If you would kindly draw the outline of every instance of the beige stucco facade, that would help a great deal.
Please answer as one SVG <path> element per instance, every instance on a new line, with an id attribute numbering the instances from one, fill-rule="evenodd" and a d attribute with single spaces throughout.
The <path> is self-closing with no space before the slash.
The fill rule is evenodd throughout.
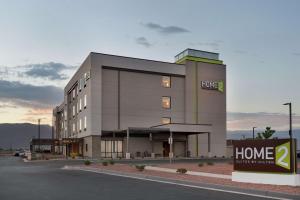
<path id="1" fill-rule="evenodd" d="M 81 154 L 86 157 L 102 157 L 106 155 L 113 157 L 114 152 L 118 151 L 120 156 L 125 157 L 125 153 L 130 153 L 130 157 L 159 156 L 166 156 L 166 152 L 172 151 L 174 156 L 226 156 L 226 66 L 220 61 L 206 58 L 201 60 L 185 59 L 181 58 L 180 63 L 171 63 L 95 53 L 90 53 L 86 59 L 65 87 L 65 98 L 60 110 L 63 116 L 57 117 L 58 112 L 54 112 L 55 124 L 64 124 L 63 131 L 59 131 L 60 138 L 79 138 Z M 156 126 L 162 124 L 162 118 L 170 118 L 170 122 L 176 126 L 176 124 L 184 125 L 173 129 L 172 135 L 169 127 L 152 133 Z M 222 81 L 224 88 L 221 92 L 215 88 L 202 88 L 202 81 Z M 169 76 L 171 87 L 162 87 L 162 76 Z M 170 108 L 162 108 L 162 97 L 168 97 L 170 101 Z M 138 129 L 128 137 L 128 131 L 131 127 L 140 128 L 140 134 Z M 173 138 L 171 146 L 168 142 L 169 137 Z M 116 143 L 112 141 L 122 141 L 122 143 Z M 196 131 L 194 125 L 199 125 Z M 106 151 L 111 148 L 111 152 Z"/>

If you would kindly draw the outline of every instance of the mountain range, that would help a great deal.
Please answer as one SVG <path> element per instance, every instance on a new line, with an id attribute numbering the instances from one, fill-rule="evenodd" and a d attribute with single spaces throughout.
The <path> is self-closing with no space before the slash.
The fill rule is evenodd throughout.
<path id="1" fill-rule="evenodd" d="M 0 124 L 0 148 L 5 149 L 14 148 L 12 149 L 23 148 L 29 148 L 29 143 L 32 138 L 38 138 L 38 125 L 34 124 L 27 123 L 15 124 L 10 124 L 6 123 L 4 124 Z M 237 140 L 245 138 L 252 138 L 252 131 L 238 130 L 233 131 L 227 131 L 227 139 L 235 139 Z M 52 138 L 52 130 L 51 126 L 47 125 L 40 125 L 41 138 Z M 274 133 L 273 137 L 284 138 L 289 138 L 288 131 L 279 131 Z M 294 129 L 293 132 L 294 137 L 297 138 L 297 146 L 300 150 L 300 129 Z"/>

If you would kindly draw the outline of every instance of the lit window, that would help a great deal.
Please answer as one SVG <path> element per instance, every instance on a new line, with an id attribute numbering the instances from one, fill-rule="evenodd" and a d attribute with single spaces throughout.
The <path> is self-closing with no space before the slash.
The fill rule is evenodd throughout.
<path id="1" fill-rule="evenodd" d="M 86 108 L 87 104 L 87 95 L 85 93 L 84 98 L 84 108 Z"/>
<path id="2" fill-rule="evenodd" d="M 79 106 L 79 111 L 81 111 L 82 107 L 82 99 L 80 97 Z"/>
<path id="3" fill-rule="evenodd" d="M 64 111 L 65 115 L 64 113 L 65 119 L 66 121 L 67 119 L 67 111 L 66 110 Z"/>
<path id="4" fill-rule="evenodd" d="M 169 117 L 164 117 L 161 119 L 161 123 L 164 124 L 170 124 L 171 122 L 171 118 Z"/>
<path id="5" fill-rule="evenodd" d="M 75 89 L 73 89 L 72 96 L 73 94 L 73 100 L 75 97 Z"/>
<path id="6" fill-rule="evenodd" d="M 72 128 L 74 134 L 75 131 L 75 124 L 74 122 Z"/>
<path id="7" fill-rule="evenodd" d="M 77 115 L 79 111 L 79 102 L 77 102 Z"/>
<path id="8" fill-rule="evenodd" d="M 86 131 L 87 125 L 87 117 L 85 115 L 84 120 L 84 128 Z"/>
<path id="9" fill-rule="evenodd" d="M 162 107 L 166 109 L 170 109 L 171 107 L 171 97 L 162 97 Z"/>
<path id="10" fill-rule="evenodd" d="M 75 105 L 73 105 L 73 118 L 75 115 Z"/>
<path id="11" fill-rule="evenodd" d="M 82 125 L 82 120 L 80 118 L 79 123 L 79 130 L 81 133 Z"/>
<path id="12" fill-rule="evenodd" d="M 171 77 L 169 76 L 162 76 L 162 86 L 168 88 L 172 87 L 171 86 Z"/>

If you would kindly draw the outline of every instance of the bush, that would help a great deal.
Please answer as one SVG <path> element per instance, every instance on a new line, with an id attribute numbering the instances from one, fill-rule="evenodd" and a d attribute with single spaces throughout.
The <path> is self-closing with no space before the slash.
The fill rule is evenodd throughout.
<path id="1" fill-rule="evenodd" d="M 135 165 L 136 169 L 139 171 L 144 171 L 145 167 L 145 165 Z"/>
<path id="2" fill-rule="evenodd" d="M 78 156 L 78 154 L 76 153 L 72 153 L 74 152 L 70 153 L 71 158 L 73 159 L 77 158 L 75 157 Z"/>
<path id="3" fill-rule="evenodd" d="M 102 164 L 104 166 L 108 166 L 108 162 L 107 161 L 103 161 Z"/>
<path id="4" fill-rule="evenodd" d="M 91 163 L 91 161 L 87 160 L 85 160 L 84 163 L 86 165 L 90 165 Z"/>
<path id="5" fill-rule="evenodd" d="M 204 165 L 204 163 L 198 163 L 199 168 L 200 167 L 203 167 Z"/>
<path id="6" fill-rule="evenodd" d="M 112 160 L 110 160 L 109 163 L 110 165 L 114 165 L 116 163 Z"/>
<path id="7" fill-rule="evenodd" d="M 207 161 L 207 165 L 211 165 L 210 166 L 214 165 L 214 162 L 209 161 L 208 163 Z"/>
<path id="8" fill-rule="evenodd" d="M 184 168 L 179 168 L 179 170 L 178 168 L 176 172 L 179 173 L 184 174 L 188 171 Z"/>

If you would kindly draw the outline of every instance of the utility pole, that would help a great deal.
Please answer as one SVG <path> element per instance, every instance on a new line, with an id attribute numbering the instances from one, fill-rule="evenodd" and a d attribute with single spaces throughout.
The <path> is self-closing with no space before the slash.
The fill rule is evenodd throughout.
<path id="1" fill-rule="evenodd" d="M 253 137 L 253 141 L 255 138 L 255 128 L 256 128 L 258 127 L 253 127 L 253 133 L 252 131 Z"/>

